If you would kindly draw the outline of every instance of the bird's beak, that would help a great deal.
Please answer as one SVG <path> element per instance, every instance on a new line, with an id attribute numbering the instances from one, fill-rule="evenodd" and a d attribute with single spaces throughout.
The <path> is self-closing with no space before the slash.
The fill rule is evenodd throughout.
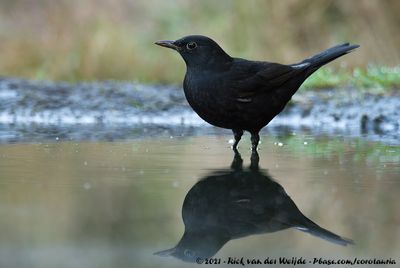
<path id="1" fill-rule="evenodd" d="M 160 46 L 170 48 L 176 50 L 180 49 L 179 48 L 178 46 L 174 44 L 175 41 L 164 40 L 162 41 L 155 42 L 155 44 Z"/>

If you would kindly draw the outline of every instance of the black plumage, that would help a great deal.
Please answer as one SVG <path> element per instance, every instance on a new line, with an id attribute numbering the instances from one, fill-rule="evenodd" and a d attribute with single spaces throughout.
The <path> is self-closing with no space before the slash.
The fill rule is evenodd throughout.
<path id="1" fill-rule="evenodd" d="M 244 131 L 251 132 L 252 149 L 256 151 L 259 141 L 259 131 L 271 121 L 276 115 L 280 113 L 303 82 L 314 72 L 323 65 L 351 51 L 359 46 L 346 43 L 328 49 L 312 57 L 295 64 L 288 65 L 261 61 L 253 61 L 231 57 L 214 41 L 207 37 L 199 35 L 190 35 L 174 41 L 160 41 L 155 44 L 174 49 L 180 53 L 186 63 L 187 69 L 183 84 L 185 95 L 190 105 L 199 116 L 210 124 L 224 128 L 230 129 L 234 132 L 235 142 L 232 148 L 236 148 Z"/>

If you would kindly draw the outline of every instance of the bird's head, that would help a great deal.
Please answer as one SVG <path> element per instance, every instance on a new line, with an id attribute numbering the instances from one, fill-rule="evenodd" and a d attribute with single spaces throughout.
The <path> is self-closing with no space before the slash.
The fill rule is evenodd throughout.
<path id="1" fill-rule="evenodd" d="M 189 68 L 194 67 L 198 67 L 209 68 L 222 65 L 228 63 L 233 59 L 213 40 L 205 36 L 197 35 L 190 35 L 174 41 L 165 40 L 156 42 L 155 44 L 175 50 L 180 54 L 186 63 Z"/>
<path id="2" fill-rule="evenodd" d="M 167 257 L 171 256 L 179 259 L 186 262 L 195 262 L 199 259 L 203 260 L 209 258 L 213 256 L 221 249 L 223 245 L 227 243 L 230 239 L 225 233 L 220 230 L 208 230 L 209 232 L 188 231 L 186 229 L 183 236 L 177 245 L 173 248 L 172 248 L 154 253 L 154 254 L 163 257 Z"/>

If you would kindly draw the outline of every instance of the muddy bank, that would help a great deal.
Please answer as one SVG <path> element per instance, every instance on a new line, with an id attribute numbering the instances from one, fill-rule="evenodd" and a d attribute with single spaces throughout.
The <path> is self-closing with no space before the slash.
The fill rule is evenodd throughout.
<path id="1" fill-rule="evenodd" d="M 32 138 L 60 136 L 67 139 L 91 139 L 124 138 L 147 129 L 143 135 L 147 133 L 160 133 L 160 128 L 168 135 L 180 128 L 180 132 L 199 133 L 207 132 L 210 126 L 198 117 L 189 107 L 180 88 L 173 86 L 145 85 L 134 83 L 112 81 L 74 84 L 24 80 L 11 78 L 0 78 L 0 141 L 9 141 L 28 140 Z M 307 129 L 312 132 L 342 132 L 352 135 L 361 135 L 393 142 L 400 136 L 400 95 L 374 95 L 350 88 L 314 91 L 300 90 L 282 113 L 272 121 L 266 131 L 284 128 L 289 129 Z"/>

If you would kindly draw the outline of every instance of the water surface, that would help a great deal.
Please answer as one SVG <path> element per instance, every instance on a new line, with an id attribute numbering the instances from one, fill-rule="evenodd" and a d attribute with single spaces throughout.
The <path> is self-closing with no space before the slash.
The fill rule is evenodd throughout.
<path id="1" fill-rule="evenodd" d="M 184 230 L 181 214 L 182 204 L 189 190 L 200 180 L 206 178 L 216 170 L 229 171 L 233 156 L 228 143 L 232 136 L 219 133 L 198 136 L 162 135 L 149 138 L 115 141 L 76 142 L 59 139 L 49 142 L 0 144 L 0 228 L 2 232 L 0 243 L 0 267 L 177 267 L 200 266 L 183 262 L 177 258 L 155 256 L 154 252 L 174 247 L 180 239 Z M 319 225 L 337 234 L 354 240 L 356 244 L 343 247 L 294 229 L 265 234 L 251 235 L 229 241 L 214 256 L 223 259 L 231 256 L 264 259 L 268 257 L 341 258 L 393 258 L 399 263 L 400 241 L 400 211 L 398 207 L 400 199 L 400 147 L 340 136 L 309 136 L 303 133 L 263 135 L 259 153 L 261 170 L 281 185 L 303 214 Z M 239 148 L 246 168 L 250 165 L 249 137 L 245 136 Z M 310 264 L 299 267 L 318 267 Z"/>

